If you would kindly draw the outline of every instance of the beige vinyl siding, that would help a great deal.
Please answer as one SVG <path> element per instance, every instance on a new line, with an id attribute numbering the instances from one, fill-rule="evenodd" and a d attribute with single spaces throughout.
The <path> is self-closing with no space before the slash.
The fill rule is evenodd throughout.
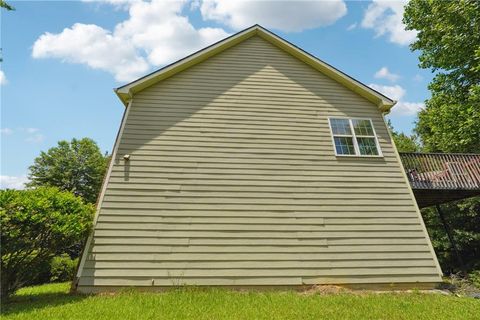
<path id="1" fill-rule="evenodd" d="M 78 283 L 81 291 L 128 286 L 221 285 L 248 286 L 295 285 L 325 283 L 350 284 L 436 282 L 440 280 L 437 265 L 400 164 L 397 159 L 382 116 L 375 105 L 259 37 L 255 36 L 227 50 L 134 95 L 100 210 L 91 245 Z M 371 118 L 383 153 L 379 158 L 335 157 L 328 122 L 328 116 Z M 131 155 L 128 163 L 122 158 L 126 154 Z"/>

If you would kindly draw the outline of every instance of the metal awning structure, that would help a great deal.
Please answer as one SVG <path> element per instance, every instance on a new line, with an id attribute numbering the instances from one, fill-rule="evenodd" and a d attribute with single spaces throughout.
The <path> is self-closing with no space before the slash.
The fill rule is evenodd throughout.
<path id="1" fill-rule="evenodd" d="M 400 153 L 401 160 L 419 207 L 422 208 L 437 205 L 451 201 L 458 200 L 475 196 L 480 195 L 480 154 L 434 153 Z"/>

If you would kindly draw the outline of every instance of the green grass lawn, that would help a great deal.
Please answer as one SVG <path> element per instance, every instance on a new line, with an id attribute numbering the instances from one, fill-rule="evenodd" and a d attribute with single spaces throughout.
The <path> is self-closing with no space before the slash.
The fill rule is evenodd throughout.
<path id="1" fill-rule="evenodd" d="M 213 289 L 178 289 L 163 293 L 143 293 L 131 291 L 112 295 L 73 295 L 68 293 L 69 283 L 59 283 L 21 289 L 9 303 L 2 306 L 2 320 L 17 319 L 37 319 L 41 320 L 58 319 L 119 319 L 123 320 L 134 319 L 343 319 L 463 319 L 480 319 L 480 300 L 464 297 L 446 296 L 438 294 L 406 293 L 368 294 L 334 294 L 330 295 L 304 294 L 292 291 L 248 292 L 241 292 Z"/>

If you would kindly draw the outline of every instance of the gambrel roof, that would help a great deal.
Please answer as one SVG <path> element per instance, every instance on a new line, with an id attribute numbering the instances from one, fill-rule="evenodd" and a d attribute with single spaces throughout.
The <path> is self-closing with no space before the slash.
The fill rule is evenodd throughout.
<path id="1" fill-rule="evenodd" d="M 170 77 L 219 53 L 251 37 L 256 35 L 260 37 L 307 64 L 368 100 L 377 105 L 382 112 L 388 112 L 396 101 L 389 98 L 339 70 L 294 45 L 275 34 L 258 25 L 254 25 L 201 50 L 136 80 L 114 90 L 125 105 L 127 105 L 132 96 L 136 93 L 160 81 Z"/>

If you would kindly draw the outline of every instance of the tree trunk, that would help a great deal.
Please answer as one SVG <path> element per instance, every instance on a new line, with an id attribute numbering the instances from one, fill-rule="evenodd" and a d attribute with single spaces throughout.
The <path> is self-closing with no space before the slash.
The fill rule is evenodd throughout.
<path id="1" fill-rule="evenodd" d="M 9 277 L 8 275 L 2 273 L 1 275 L 0 288 L 0 300 L 2 303 L 2 304 L 7 300 L 11 293 L 11 291 Z"/>

